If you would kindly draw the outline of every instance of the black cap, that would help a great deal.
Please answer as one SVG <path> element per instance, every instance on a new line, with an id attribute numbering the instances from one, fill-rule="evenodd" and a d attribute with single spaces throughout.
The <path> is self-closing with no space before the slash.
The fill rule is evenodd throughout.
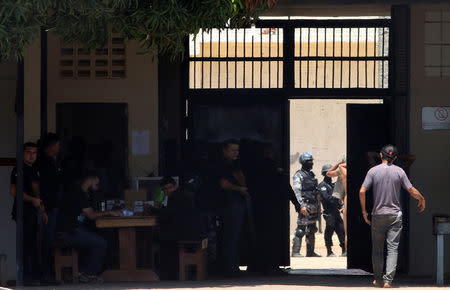
<path id="1" fill-rule="evenodd" d="M 387 145 L 382 148 L 381 152 L 383 156 L 383 158 L 389 161 L 392 161 L 398 154 L 397 148 L 393 145 Z"/>

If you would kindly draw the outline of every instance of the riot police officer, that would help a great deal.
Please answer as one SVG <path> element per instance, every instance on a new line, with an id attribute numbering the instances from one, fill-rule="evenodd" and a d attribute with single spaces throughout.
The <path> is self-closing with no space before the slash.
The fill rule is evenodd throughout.
<path id="1" fill-rule="evenodd" d="M 332 236 L 335 231 L 337 235 L 342 249 L 342 256 L 346 256 L 345 247 L 345 237 L 344 224 L 339 211 L 343 208 L 343 202 L 337 198 L 333 196 L 334 185 L 332 182 L 332 178 L 327 176 L 327 172 L 333 167 L 329 164 L 325 164 L 322 168 L 321 172 L 324 177 L 323 181 L 318 185 L 319 195 L 323 209 L 323 215 L 326 222 L 326 226 L 324 235 L 325 243 L 327 250 L 327 257 L 333 257 L 335 256 L 332 250 Z"/>
<path id="2" fill-rule="evenodd" d="M 301 207 L 297 222 L 297 227 L 295 231 L 295 236 L 293 240 L 292 257 L 303 257 L 300 253 L 302 239 L 306 234 L 307 257 L 319 257 L 321 256 L 314 252 L 315 244 L 315 234 L 318 229 L 316 223 L 318 221 L 319 215 L 318 193 L 317 188 L 318 182 L 312 170 L 313 166 L 313 155 L 309 152 L 305 152 L 300 155 L 299 161 L 302 165 L 302 168 L 296 172 L 293 178 L 293 188 L 297 199 Z"/>

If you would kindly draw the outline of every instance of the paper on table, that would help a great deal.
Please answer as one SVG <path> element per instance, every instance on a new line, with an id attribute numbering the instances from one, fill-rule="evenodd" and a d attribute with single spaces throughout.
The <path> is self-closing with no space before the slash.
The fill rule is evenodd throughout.
<path id="1" fill-rule="evenodd" d="M 150 142 L 149 130 L 133 130 L 132 135 L 132 154 L 135 155 L 148 155 L 149 153 L 149 145 L 150 147 L 149 140 Z"/>

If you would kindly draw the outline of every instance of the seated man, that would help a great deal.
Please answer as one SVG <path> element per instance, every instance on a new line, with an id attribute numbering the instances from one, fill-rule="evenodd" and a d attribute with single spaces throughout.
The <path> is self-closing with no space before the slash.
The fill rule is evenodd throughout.
<path id="1" fill-rule="evenodd" d="M 174 179 L 171 177 L 164 177 L 160 183 L 160 185 L 164 193 L 168 197 L 167 208 L 170 209 L 180 210 L 187 209 L 191 209 L 195 208 L 193 196 L 189 196 L 186 192 L 181 190 Z"/>
<path id="2" fill-rule="evenodd" d="M 204 224 L 199 209 L 196 209 L 194 197 L 187 191 L 179 188 L 175 181 L 172 177 L 164 177 L 160 184 L 164 192 L 168 197 L 167 208 L 162 209 L 160 213 L 160 222 L 165 225 L 164 229 L 161 233 L 162 237 L 168 240 L 195 240 L 200 239 L 204 233 Z"/>
<path id="3" fill-rule="evenodd" d="M 78 186 L 72 191 L 66 194 L 61 203 L 59 217 L 57 223 L 57 232 L 62 232 L 61 237 L 71 243 L 76 247 L 80 248 L 80 272 L 79 274 L 81 282 L 89 282 L 102 281 L 97 275 L 101 272 L 104 260 L 107 245 L 105 240 L 86 226 L 86 218 L 92 221 L 100 217 L 107 216 L 121 216 L 123 212 L 119 211 L 95 212 L 89 201 L 88 194 L 97 191 L 99 186 L 99 178 L 94 174 L 88 174 L 80 180 L 80 186 Z"/>
<path id="4" fill-rule="evenodd" d="M 194 198 L 188 191 L 179 188 L 175 181 L 172 177 L 164 177 L 160 183 L 161 188 L 168 197 L 167 208 L 162 208 L 159 214 L 161 249 L 161 257 L 165 257 L 161 262 L 160 279 L 177 279 L 177 272 L 172 270 L 177 268 L 178 262 L 178 241 L 198 241 L 206 237 L 206 227 L 199 210 L 195 207 Z"/>

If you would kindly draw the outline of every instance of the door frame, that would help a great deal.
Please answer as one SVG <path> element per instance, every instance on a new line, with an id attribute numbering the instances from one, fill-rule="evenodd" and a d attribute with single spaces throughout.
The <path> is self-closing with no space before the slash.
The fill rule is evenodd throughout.
<path id="1" fill-rule="evenodd" d="M 399 33 L 394 21 L 396 7 L 392 7 L 392 19 L 363 20 L 263 20 L 256 23 L 256 28 L 271 27 L 283 28 L 284 37 L 283 48 L 283 88 L 263 88 L 249 89 L 245 88 L 223 89 L 193 89 L 189 87 L 189 64 L 191 57 L 185 57 L 181 65 L 180 124 L 180 134 L 181 146 L 180 151 L 182 157 L 184 153 L 184 144 L 186 140 L 186 129 L 193 125 L 187 113 L 188 102 L 197 101 L 208 103 L 226 102 L 245 102 L 258 100 L 263 103 L 267 100 L 275 99 L 285 103 L 284 114 L 285 125 L 283 130 L 286 158 L 282 161 L 285 168 L 289 165 L 290 140 L 289 115 L 289 100 L 302 99 L 321 99 L 325 100 L 336 99 L 383 99 L 383 103 L 389 106 L 392 115 L 391 122 L 392 129 L 398 124 L 401 128 L 392 131 L 392 139 L 397 144 L 401 144 L 399 150 L 409 154 L 409 140 L 408 135 L 400 132 L 409 132 L 408 112 L 409 114 L 408 94 L 400 95 L 396 91 L 397 80 L 408 74 L 408 70 L 401 71 L 395 57 L 394 33 Z M 294 88 L 294 49 L 292 44 L 295 28 L 311 25 L 311 27 L 332 27 L 343 23 L 354 27 L 378 24 L 386 25 L 390 29 L 389 38 L 389 70 L 388 74 L 389 82 L 388 88 L 379 89 L 361 88 L 329 89 L 325 88 Z M 405 196 L 404 204 L 407 217 L 409 196 Z M 404 238 L 408 236 L 408 218 L 405 222 Z M 406 272 L 408 263 L 407 254 L 400 263 L 404 263 Z M 409 239 L 403 239 L 407 250 L 409 246 Z M 189 51 L 189 43 L 187 38 L 185 44 L 186 51 Z M 206 57 L 198 60 L 207 61 Z"/>

